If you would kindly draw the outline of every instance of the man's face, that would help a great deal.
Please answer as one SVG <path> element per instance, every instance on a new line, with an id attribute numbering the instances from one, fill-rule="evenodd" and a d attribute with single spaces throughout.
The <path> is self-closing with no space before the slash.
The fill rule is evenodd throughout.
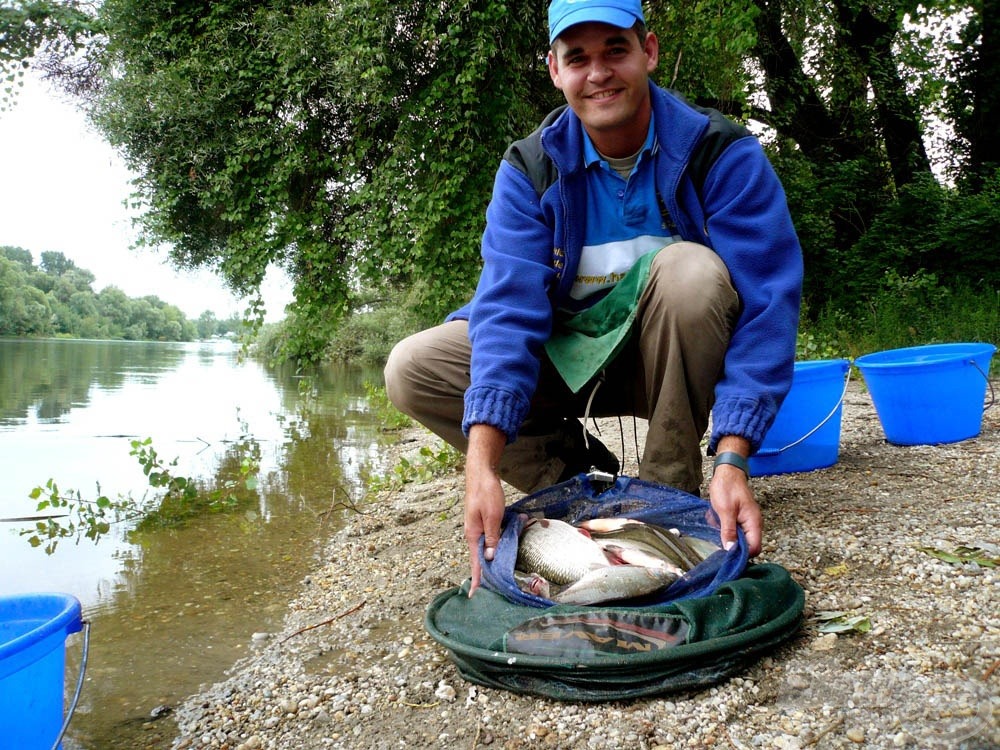
<path id="1" fill-rule="evenodd" d="M 641 44 L 635 31 L 594 22 L 573 25 L 557 38 L 548 56 L 549 72 L 555 86 L 562 91 L 568 103 L 580 118 L 599 152 L 612 157 L 630 156 L 641 148 L 647 133 L 650 114 L 648 75 L 655 69 L 658 59 L 658 43 L 654 34 L 649 33 Z"/>

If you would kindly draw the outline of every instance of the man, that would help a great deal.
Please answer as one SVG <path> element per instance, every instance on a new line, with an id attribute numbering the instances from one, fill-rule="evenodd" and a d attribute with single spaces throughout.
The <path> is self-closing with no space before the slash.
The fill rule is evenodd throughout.
<path id="1" fill-rule="evenodd" d="M 532 135 L 511 145 L 498 170 L 482 243 L 483 269 L 473 300 L 441 325 L 397 343 L 386 366 L 387 391 L 396 406 L 466 453 L 465 532 L 472 559 L 472 593 L 479 582 L 479 544 L 492 560 L 505 504 L 500 478 L 528 493 L 593 467 L 618 472 L 618 459 L 580 427 L 579 417 L 632 414 L 649 420 L 639 477 L 697 493 L 702 480 L 700 441 L 713 417 L 708 452 L 716 457 L 708 495 L 720 519 L 723 544 L 732 546 L 742 526 L 752 556 L 761 550 L 762 518 L 748 481 L 746 458 L 758 447 L 791 383 L 802 274 L 801 252 L 780 185 L 755 137 L 716 112 L 697 108 L 650 82 L 660 52 L 655 34 L 647 33 L 640 0 L 555 0 L 549 5 L 549 73 L 569 105 L 551 113 Z"/>

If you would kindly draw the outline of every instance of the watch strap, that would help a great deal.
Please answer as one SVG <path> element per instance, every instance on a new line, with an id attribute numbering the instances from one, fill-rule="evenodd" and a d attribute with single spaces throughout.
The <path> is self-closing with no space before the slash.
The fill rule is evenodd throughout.
<path id="1" fill-rule="evenodd" d="M 714 459 L 714 467 L 724 464 L 732 465 L 742 470 L 749 479 L 750 472 L 748 460 L 738 453 L 729 451 L 717 454 Z"/>

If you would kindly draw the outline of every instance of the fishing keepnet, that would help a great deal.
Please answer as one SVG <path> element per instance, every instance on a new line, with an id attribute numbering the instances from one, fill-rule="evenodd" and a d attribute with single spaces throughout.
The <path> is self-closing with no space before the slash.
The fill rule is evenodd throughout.
<path id="1" fill-rule="evenodd" d="M 468 582 L 439 594 L 428 607 L 424 624 L 433 639 L 445 646 L 463 678 L 481 685 L 565 700 L 594 701 L 633 698 L 710 686 L 744 669 L 763 654 L 795 636 L 800 626 L 805 594 L 781 565 L 748 563 L 746 544 L 742 534 L 733 550 L 716 552 L 666 589 L 640 600 L 617 601 L 589 606 L 558 604 L 521 590 L 512 577 L 524 515 L 560 520 L 573 524 L 593 518 L 630 518 L 719 544 L 718 520 L 706 501 L 673 488 L 624 477 L 609 485 L 594 484 L 583 474 L 575 478 L 522 499 L 508 508 L 503 533 L 493 562 L 483 562 L 483 585 L 470 599 Z"/>
<path id="2" fill-rule="evenodd" d="M 536 607 L 551 607 L 555 602 L 520 589 L 514 577 L 519 539 L 527 517 L 557 519 L 574 525 L 596 518 L 626 518 L 678 531 L 683 535 L 696 537 L 721 546 L 718 518 L 707 501 L 674 488 L 621 476 L 610 486 L 592 483 L 586 475 L 581 475 L 521 499 L 506 509 L 500 538 L 493 561 L 485 561 L 481 542 L 479 551 L 483 585 L 515 603 Z M 663 604 L 671 601 L 707 595 L 723 583 L 738 578 L 746 567 L 749 552 L 742 531 L 738 531 L 738 543 L 731 549 L 713 554 L 665 589 L 627 602 L 639 606 Z"/>

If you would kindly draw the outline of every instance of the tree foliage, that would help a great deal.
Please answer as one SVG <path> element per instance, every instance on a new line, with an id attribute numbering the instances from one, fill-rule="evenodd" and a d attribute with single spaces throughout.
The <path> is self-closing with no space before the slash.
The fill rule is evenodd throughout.
<path id="1" fill-rule="evenodd" d="M 306 359 L 321 350 L 340 316 L 351 309 L 358 285 L 405 285 L 417 276 L 427 281 L 424 311 L 437 316 L 469 294 L 477 274 L 478 240 L 497 155 L 538 109 L 538 99 L 556 100 L 546 80 L 536 31 L 543 22 L 541 8 L 518 14 L 496 2 L 396 3 L 359 1 L 182 4 L 109 0 L 99 10 L 106 30 L 101 94 L 90 103 L 96 121 L 139 175 L 138 192 L 146 207 L 142 224 L 150 242 L 168 242 L 179 265 L 214 267 L 241 294 L 257 290 L 270 263 L 285 266 L 295 282 L 294 320 L 302 322 L 290 340 L 290 354 Z M 535 38 L 531 47 L 512 41 Z"/>
<path id="2" fill-rule="evenodd" d="M 76 57 L 99 32 L 99 20 L 80 2 L 49 2 L 45 0 L 30 0 L 26 2 L 12 2 L 0 1 L 0 71 L 3 75 L 3 83 L 0 89 L 0 112 L 16 100 L 18 88 L 23 84 L 23 76 L 33 60 L 38 67 L 58 74 L 76 66 L 81 74 L 86 64 L 86 56 Z M 89 76 L 77 75 L 74 80 L 84 80 L 97 72 L 92 70 Z M 63 78 L 69 84 L 69 78 Z"/>
<path id="3" fill-rule="evenodd" d="M 116 287 L 108 286 L 96 294 L 91 287 L 96 277 L 89 270 L 79 268 L 61 252 L 49 251 L 42 252 L 39 266 L 35 267 L 31 252 L 19 247 L 0 247 L 0 336 L 45 336 L 60 335 L 84 338 L 187 341 L 236 331 L 239 320 L 218 321 L 209 311 L 203 313 L 197 324 L 187 319 L 181 310 L 152 295 L 132 299 Z"/>
<path id="4" fill-rule="evenodd" d="M 360 308 L 367 288 L 422 289 L 415 311 L 437 317 L 470 295 L 478 274 L 478 246 L 495 167 L 509 140 L 525 135 L 560 98 L 545 72 L 545 4 L 508 0 L 417 0 L 403 4 L 376 0 L 213 2 L 107 0 L 89 15 L 76 3 L 12 3 L 15 9 L 49 7 L 54 30 L 62 12 L 85 15 L 64 31 L 21 33 L 21 52 L 55 38 L 79 51 L 48 70 L 81 95 L 94 119 L 139 176 L 136 195 L 145 205 L 142 226 L 149 242 L 168 242 L 179 265 L 215 267 L 235 290 L 253 296 L 272 263 L 288 269 L 296 286 L 285 353 L 306 360 L 321 352 L 342 315 Z M 962 264 L 953 265 L 947 230 L 973 238 L 997 233 L 1000 215 L 983 196 L 995 191 L 998 145 L 990 127 L 998 109 L 997 2 L 810 0 L 701 0 L 689 3 L 647 2 L 647 16 L 662 45 L 657 81 L 759 127 L 783 179 L 806 255 L 807 293 L 815 310 L 828 303 L 845 304 L 882 279 L 887 268 L 921 269 L 983 283 L 998 282 L 984 246 L 964 247 Z M 0 15 L 0 35 L 16 25 Z"/>

